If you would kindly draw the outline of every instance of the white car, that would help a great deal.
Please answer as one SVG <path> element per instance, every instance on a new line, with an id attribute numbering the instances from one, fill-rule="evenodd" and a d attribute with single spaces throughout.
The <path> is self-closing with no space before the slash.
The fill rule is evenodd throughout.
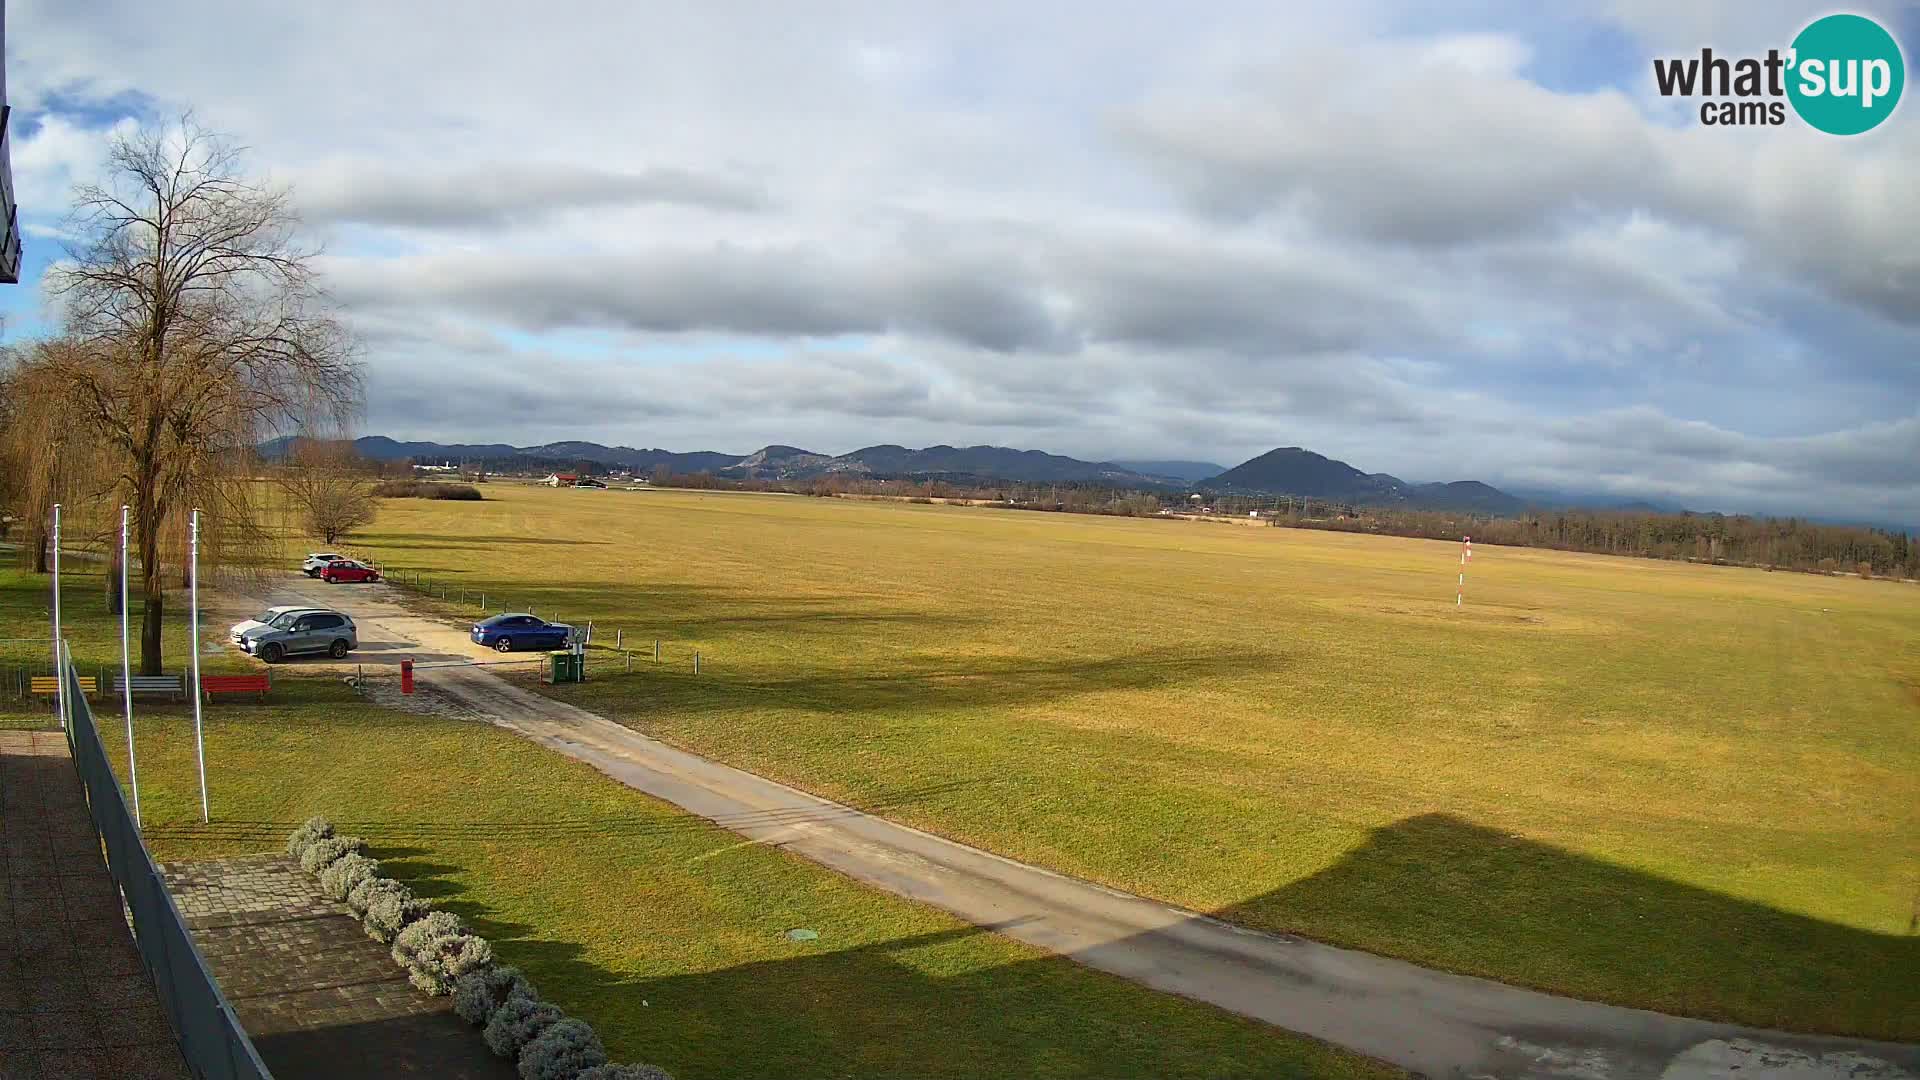
<path id="1" fill-rule="evenodd" d="M 342 554 L 327 552 L 320 553 L 308 553 L 302 567 L 304 573 L 310 577 L 317 577 L 320 571 L 332 562 L 345 558 Z"/>
<path id="2" fill-rule="evenodd" d="M 248 633 L 267 628 L 270 623 L 277 618 L 288 613 L 323 610 L 312 605 L 289 605 L 272 607 L 251 619 L 235 624 L 230 628 L 229 637 L 230 642 L 239 645 Z"/>

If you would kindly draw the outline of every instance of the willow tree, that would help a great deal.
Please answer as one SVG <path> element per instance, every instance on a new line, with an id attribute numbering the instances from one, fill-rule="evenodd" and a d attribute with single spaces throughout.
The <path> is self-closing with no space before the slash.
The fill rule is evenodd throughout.
<path id="1" fill-rule="evenodd" d="M 239 149 L 188 119 L 115 139 L 100 182 L 76 188 L 67 258 L 48 273 L 49 290 L 64 303 L 64 345 L 49 360 L 86 433 L 109 455 L 116 490 L 132 510 L 133 544 L 145 606 L 141 635 L 141 672 L 160 673 L 164 585 L 160 558 L 163 541 L 191 498 L 217 495 L 221 486 L 244 484 L 253 449 L 264 436 L 316 421 L 345 425 L 360 403 L 360 368 L 345 330 L 329 311 L 315 279 L 312 250 L 301 246 L 286 192 L 247 178 Z"/>
<path id="2" fill-rule="evenodd" d="M 60 379 L 58 360 L 67 343 L 56 339 L 9 350 L 0 368 L 0 504 L 16 517 L 22 563 L 37 573 L 47 573 L 51 510 L 55 503 L 65 504 L 65 543 L 91 546 L 102 538 L 103 517 L 100 511 L 111 488 L 109 458 L 88 432 L 83 409 Z"/>

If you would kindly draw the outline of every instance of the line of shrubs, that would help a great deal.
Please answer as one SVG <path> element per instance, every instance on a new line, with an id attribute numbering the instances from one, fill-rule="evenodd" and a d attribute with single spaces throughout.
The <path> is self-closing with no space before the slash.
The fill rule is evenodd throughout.
<path id="1" fill-rule="evenodd" d="M 516 1064 L 522 1080 L 672 1080 L 668 1073 L 654 1066 L 613 1064 L 592 1027 L 542 1000 L 520 970 L 496 962 L 490 943 L 469 931 L 453 913 L 434 910 L 429 901 L 415 897 L 405 884 L 380 874 L 378 861 L 366 856 L 364 842 L 356 837 L 338 836 L 330 820 L 316 815 L 291 833 L 286 850 L 306 872 L 317 876 L 323 893 L 345 903 L 359 916 L 370 938 L 390 946 L 394 960 L 407 970 L 410 983 L 429 994 L 452 997 L 454 1013 L 480 1029 L 491 1052 Z"/>
<path id="2" fill-rule="evenodd" d="M 380 482 L 373 487 L 372 494 L 377 497 L 388 498 L 416 498 L 467 501 L 482 501 L 484 497 L 480 490 L 472 485 L 415 480 L 389 480 Z"/>

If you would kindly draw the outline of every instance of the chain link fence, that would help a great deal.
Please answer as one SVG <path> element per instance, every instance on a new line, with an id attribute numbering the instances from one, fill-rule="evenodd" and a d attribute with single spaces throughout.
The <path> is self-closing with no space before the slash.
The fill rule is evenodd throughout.
<path id="1" fill-rule="evenodd" d="M 81 676 L 69 665 L 65 673 L 69 720 L 67 727 L 73 759 L 85 787 L 92 820 L 106 849 L 108 865 L 130 913 L 137 948 L 174 1030 L 190 1070 L 202 1080 L 271 1080 L 271 1076 L 207 967 L 139 833 L 103 747 L 86 697 L 81 693 Z"/>

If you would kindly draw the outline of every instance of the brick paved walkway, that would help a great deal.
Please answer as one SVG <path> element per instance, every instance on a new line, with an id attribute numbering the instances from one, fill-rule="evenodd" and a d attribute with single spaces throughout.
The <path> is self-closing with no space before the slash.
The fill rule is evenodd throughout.
<path id="1" fill-rule="evenodd" d="M 0 1077 L 6 1080 L 185 1079 L 188 1075 L 171 1029 L 135 948 L 118 890 L 106 867 L 64 735 L 59 732 L 0 731 L 0 859 L 6 886 L 0 897 Z"/>
<path id="2" fill-rule="evenodd" d="M 497 1080 L 518 1077 L 512 1066 L 488 1053 L 478 1031 L 451 1014 L 450 999 L 431 997 L 413 988 L 386 948 L 368 937 L 347 907 L 324 896 L 316 881 L 283 855 L 260 855 L 213 861 L 170 863 L 161 868 L 202 953 L 276 1080 L 352 1076 L 393 1076 Z"/>

